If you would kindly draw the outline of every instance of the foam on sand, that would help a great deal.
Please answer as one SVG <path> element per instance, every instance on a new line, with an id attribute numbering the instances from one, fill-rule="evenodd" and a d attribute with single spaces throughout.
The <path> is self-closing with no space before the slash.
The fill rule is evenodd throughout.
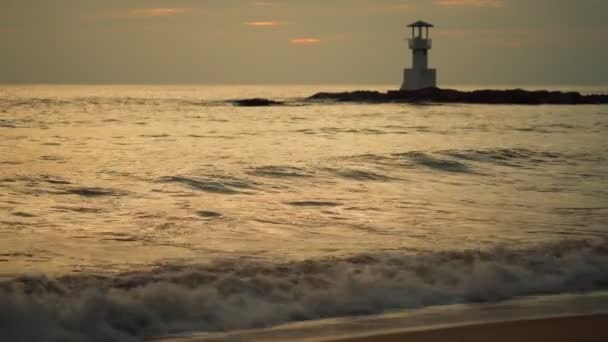
<path id="1" fill-rule="evenodd" d="M 195 332 L 221 332 L 264 328 L 292 322 L 380 314 L 392 311 L 454 304 L 491 303 L 518 297 L 547 294 L 605 291 L 608 283 L 608 252 L 605 239 L 595 241 L 565 242 L 549 244 L 531 249 L 509 249 L 499 247 L 483 251 L 462 251 L 404 254 L 384 253 L 278 263 L 237 258 L 204 265 L 177 265 L 116 275 L 75 275 L 53 278 L 42 276 L 23 276 L 0 282 L 0 339 L 11 341 L 139 341 L 154 336 Z M 608 309 L 608 299 L 595 299 L 591 309 Z M 585 305 L 575 303 L 570 307 L 577 310 Z"/>
<path id="2" fill-rule="evenodd" d="M 608 312 L 605 308 L 608 301 L 608 293 L 602 292 L 585 294 L 531 297 L 489 304 L 459 304 L 396 312 L 381 315 L 358 318 L 346 318 L 289 324 L 269 329 L 253 330 L 219 334 L 205 334 L 168 337 L 160 340 L 164 342 L 249 341 L 325 341 L 357 342 L 420 341 L 430 342 L 441 341 L 541 341 L 608 341 L 608 330 L 604 329 L 608 321 Z"/>

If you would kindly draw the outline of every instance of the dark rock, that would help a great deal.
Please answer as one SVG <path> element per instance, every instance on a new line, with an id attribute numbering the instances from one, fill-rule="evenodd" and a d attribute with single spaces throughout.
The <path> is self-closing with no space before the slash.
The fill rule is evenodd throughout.
<path id="1" fill-rule="evenodd" d="M 542 104 L 608 104 L 608 95 L 582 95 L 577 92 L 541 91 L 530 91 L 521 89 L 501 90 L 492 90 L 460 91 L 451 89 L 427 88 L 412 91 L 389 91 L 385 93 L 374 91 L 363 91 L 332 93 L 318 93 L 306 99 L 308 101 L 328 101 L 351 102 L 382 103 L 396 102 L 401 103 L 419 103 L 423 102 L 440 103 L 465 103 L 488 104 L 523 104 L 527 105 Z"/>
<path id="2" fill-rule="evenodd" d="M 285 103 L 281 102 L 267 99 L 259 98 L 252 98 L 250 99 L 241 99 L 232 101 L 233 104 L 237 106 L 253 107 L 262 106 L 271 106 L 282 105 Z"/>
<path id="3" fill-rule="evenodd" d="M 386 94 L 375 91 L 356 91 L 352 92 L 330 93 L 319 93 L 312 96 L 306 100 L 330 100 L 350 102 L 381 102 L 386 101 Z"/>

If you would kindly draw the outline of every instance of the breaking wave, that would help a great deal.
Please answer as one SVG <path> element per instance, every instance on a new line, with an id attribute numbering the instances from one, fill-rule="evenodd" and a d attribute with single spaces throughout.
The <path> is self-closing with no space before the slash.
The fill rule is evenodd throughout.
<path id="1" fill-rule="evenodd" d="M 330 317 L 372 314 L 390 310 L 457 303 L 494 301 L 528 295 L 588 291 L 608 288 L 608 241 L 602 240 L 564 241 L 541 245 L 534 248 L 515 248 L 497 247 L 484 250 L 449 251 L 412 254 L 382 253 L 294 262 L 274 263 L 239 259 L 223 260 L 205 265 L 191 266 L 167 266 L 152 270 L 114 276 L 76 275 L 53 279 L 45 276 L 23 276 L 0 283 L 0 339 L 8 341 L 140 341 L 151 336 L 190 331 L 223 331 L 236 329 L 265 327 L 286 322 Z"/>

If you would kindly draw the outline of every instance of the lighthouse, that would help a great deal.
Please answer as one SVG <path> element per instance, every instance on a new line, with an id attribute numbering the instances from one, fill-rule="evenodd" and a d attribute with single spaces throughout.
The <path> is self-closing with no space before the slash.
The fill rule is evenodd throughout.
<path id="1" fill-rule="evenodd" d="M 435 27 L 431 24 L 423 21 L 418 21 L 407 26 L 412 29 L 412 36 L 409 40 L 409 47 L 412 51 L 412 69 L 404 69 L 404 80 L 400 90 L 415 90 L 430 87 L 436 87 L 436 69 L 428 69 L 428 52 L 432 46 L 432 41 L 429 37 L 429 28 Z"/>

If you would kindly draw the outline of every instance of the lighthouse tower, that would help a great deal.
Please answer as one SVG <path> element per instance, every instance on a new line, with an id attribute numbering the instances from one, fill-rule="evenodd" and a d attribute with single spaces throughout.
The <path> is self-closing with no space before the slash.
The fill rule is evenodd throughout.
<path id="1" fill-rule="evenodd" d="M 429 37 L 429 28 L 434 27 L 432 24 L 422 21 L 418 21 L 407 26 L 412 28 L 412 37 L 409 41 L 409 47 L 412 51 L 412 69 L 404 69 L 404 80 L 400 90 L 413 90 L 431 87 L 436 87 L 436 69 L 428 69 L 428 50 L 430 50 L 432 46 L 432 41 Z"/>

